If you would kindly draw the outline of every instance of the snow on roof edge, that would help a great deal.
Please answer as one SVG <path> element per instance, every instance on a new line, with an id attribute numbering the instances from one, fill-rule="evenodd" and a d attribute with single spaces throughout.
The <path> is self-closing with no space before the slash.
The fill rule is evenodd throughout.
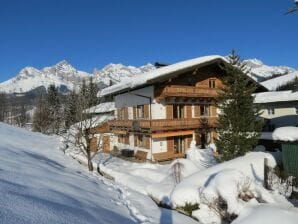
<path id="1" fill-rule="evenodd" d="M 260 104 L 265 103 L 284 102 L 294 101 L 298 101 L 298 92 L 294 92 L 290 90 L 288 91 L 277 91 L 263 92 L 254 94 L 255 98 L 254 103 Z"/>
<path id="2" fill-rule="evenodd" d="M 143 85 L 148 84 L 149 81 L 153 81 L 164 76 L 168 75 L 172 73 L 181 71 L 202 65 L 203 66 L 207 63 L 215 62 L 216 61 L 221 60 L 227 63 L 227 59 L 225 57 L 218 55 L 211 55 L 209 56 L 205 56 L 192 59 L 179 62 L 178 62 L 174 64 L 159 68 L 155 70 L 148 72 L 145 73 L 137 77 L 134 77 L 126 81 L 106 88 L 102 90 L 98 93 L 98 96 L 101 97 L 114 94 L 125 90 L 132 89 L 136 88 Z"/>

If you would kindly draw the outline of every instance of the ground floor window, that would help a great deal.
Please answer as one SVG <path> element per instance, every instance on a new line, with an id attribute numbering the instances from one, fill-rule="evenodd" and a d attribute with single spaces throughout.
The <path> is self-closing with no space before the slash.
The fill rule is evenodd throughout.
<path id="1" fill-rule="evenodd" d="M 210 144 L 211 142 L 211 133 L 208 131 L 201 131 L 203 132 L 199 132 L 195 133 L 195 138 L 196 144 L 197 146 L 201 146 L 201 148 L 205 148 L 206 146 L 206 144 Z"/>
<path id="2" fill-rule="evenodd" d="M 129 145 L 130 144 L 129 141 L 129 135 L 127 134 L 128 135 L 120 134 L 118 137 L 118 143 L 126 144 Z"/>
<path id="3" fill-rule="evenodd" d="M 185 137 L 181 136 L 175 136 L 174 139 L 174 153 L 181 154 L 185 153 L 186 149 L 186 141 Z"/>
<path id="4" fill-rule="evenodd" d="M 143 148 L 150 149 L 150 137 L 149 135 L 141 134 L 138 134 L 134 135 L 135 142 L 135 146 L 138 147 Z"/>

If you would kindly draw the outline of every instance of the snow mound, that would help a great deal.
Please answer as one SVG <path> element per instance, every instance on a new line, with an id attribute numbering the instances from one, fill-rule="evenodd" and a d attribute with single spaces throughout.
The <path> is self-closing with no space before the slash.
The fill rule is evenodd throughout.
<path id="1" fill-rule="evenodd" d="M 187 159 L 194 162 L 194 163 L 199 164 L 199 165 L 204 167 L 205 168 L 215 165 L 217 163 L 213 154 L 213 150 L 211 149 L 204 149 L 192 148 L 187 151 Z"/>
<path id="2" fill-rule="evenodd" d="M 286 141 L 298 141 L 298 127 L 294 127 L 291 126 L 287 127 L 283 127 L 275 129 L 272 135 L 273 139 L 273 140 Z"/>
<path id="3" fill-rule="evenodd" d="M 186 203 L 195 204 L 200 203 L 200 198 L 199 189 L 208 184 L 217 174 L 223 170 L 228 169 L 238 170 L 243 173 L 249 178 L 251 178 L 255 183 L 262 184 L 264 177 L 263 170 L 264 172 L 264 159 L 268 157 L 269 165 L 273 167 L 276 165 L 276 161 L 272 155 L 268 153 L 258 152 L 251 152 L 244 156 L 213 166 L 202 171 L 196 173 L 184 179 L 176 186 L 171 195 L 171 200 L 174 207 L 183 207 Z"/>
<path id="4" fill-rule="evenodd" d="M 261 204 L 256 206 L 250 206 L 252 207 L 246 209 L 232 224 L 262 224 L 266 223 L 275 224 L 296 224 L 298 219 L 298 209 L 293 208 L 289 209 L 281 208 L 275 205 Z"/>

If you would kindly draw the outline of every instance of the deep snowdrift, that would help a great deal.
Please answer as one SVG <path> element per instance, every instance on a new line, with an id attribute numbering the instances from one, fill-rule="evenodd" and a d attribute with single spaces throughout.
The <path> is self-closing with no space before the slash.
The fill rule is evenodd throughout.
<path id="1" fill-rule="evenodd" d="M 31 223 L 73 223 L 107 223 L 107 224 L 118 223 L 197 223 L 189 218 L 168 210 L 158 208 L 150 198 L 133 191 L 125 190 L 125 188 L 103 179 L 97 175 L 85 171 L 83 167 L 75 161 L 65 156 L 59 148 L 60 142 L 55 138 L 29 132 L 25 130 L 16 128 L 0 123 L 0 219 L 0 223 L 6 224 Z"/>

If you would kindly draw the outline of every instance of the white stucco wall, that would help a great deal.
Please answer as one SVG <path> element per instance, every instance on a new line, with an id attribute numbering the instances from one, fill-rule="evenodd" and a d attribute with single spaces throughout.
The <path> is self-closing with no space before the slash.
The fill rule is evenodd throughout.
<path id="1" fill-rule="evenodd" d="M 167 152 L 167 143 L 166 138 L 162 138 L 158 139 L 153 139 L 152 144 L 153 146 L 152 151 L 153 155 L 155 153 Z"/>
<path id="2" fill-rule="evenodd" d="M 290 126 L 297 126 L 298 124 L 298 116 L 296 113 L 296 107 L 298 107 L 298 102 L 276 102 L 274 103 L 262 104 L 261 107 L 261 113 L 262 111 L 261 117 L 268 119 L 270 119 L 270 124 L 271 124 L 275 125 L 276 129 L 277 127 Z M 274 108 L 274 114 L 269 114 L 268 111 L 269 108 Z"/>
<path id="3" fill-rule="evenodd" d="M 166 109 L 165 104 L 161 103 L 157 103 L 154 99 L 154 88 L 153 86 L 149 86 L 144 88 L 129 92 L 130 93 L 124 93 L 116 96 L 115 99 L 115 107 L 117 108 L 128 107 L 128 117 L 129 119 L 133 119 L 133 107 L 139 105 L 149 104 L 150 100 L 147 98 L 135 95 L 133 94 L 137 94 L 142 95 L 147 97 L 151 97 L 152 104 L 151 105 L 151 111 L 152 119 L 165 119 L 166 117 Z"/>

